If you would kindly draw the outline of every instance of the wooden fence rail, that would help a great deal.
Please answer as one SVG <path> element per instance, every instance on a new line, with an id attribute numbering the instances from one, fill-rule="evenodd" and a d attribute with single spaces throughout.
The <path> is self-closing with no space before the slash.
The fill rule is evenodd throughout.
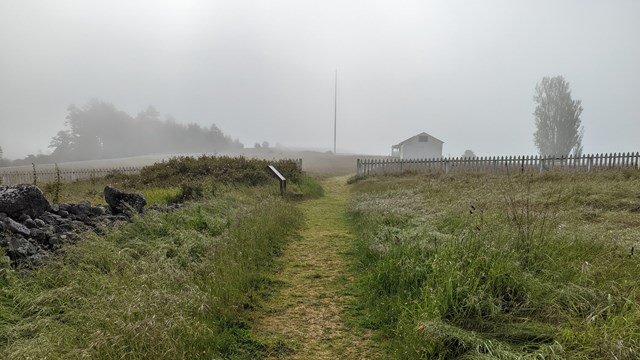
<path id="1" fill-rule="evenodd" d="M 640 168 L 640 153 L 623 153 L 595 154 L 576 156 L 571 155 L 565 156 L 503 156 L 463 158 L 465 157 L 421 159 L 357 159 L 357 176 L 363 176 L 377 174 L 387 174 L 409 172 L 442 172 L 446 173 L 457 172 L 528 172 L 535 171 L 539 172 L 552 171 L 591 171 L 615 168 Z"/>

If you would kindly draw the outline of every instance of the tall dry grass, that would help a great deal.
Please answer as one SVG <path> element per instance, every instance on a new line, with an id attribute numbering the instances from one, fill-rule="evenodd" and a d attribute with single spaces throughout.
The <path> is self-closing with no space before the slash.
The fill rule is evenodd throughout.
<path id="1" fill-rule="evenodd" d="M 261 186 L 249 186 L 254 180 L 227 184 L 212 177 L 189 174 L 196 166 L 188 159 L 187 170 L 167 175 L 165 186 L 145 186 L 140 178 L 117 175 L 111 177 L 54 185 L 44 191 L 50 196 L 58 192 L 61 201 L 74 201 L 78 198 L 100 202 L 101 190 L 107 182 L 145 193 L 150 203 L 184 201 L 186 191 L 190 194 L 184 207 L 171 213 L 151 212 L 108 230 L 105 237 L 85 233 L 81 242 L 68 245 L 37 269 L 11 268 L 7 261 L 0 262 L 0 359 L 212 359 L 216 358 L 247 359 L 261 358 L 266 354 L 286 351 L 283 340 L 255 338 L 251 333 L 250 313 L 271 290 L 275 258 L 303 223 L 295 203 L 279 196 L 278 188 L 270 180 Z M 308 189 L 311 195 L 321 192 L 313 180 L 300 174 L 298 189 Z M 169 170 L 154 168 L 152 177 L 181 166 L 178 162 L 171 162 Z M 251 169 L 258 171 L 255 163 L 249 163 Z M 239 160 L 240 166 L 248 165 L 246 160 Z"/>
<path id="2" fill-rule="evenodd" d="M 359 238 L 354 250 L 359 259 L 358 265 L 363 274 L 358 284 L 365 295 L 361 301 L 369 315 L 363 321 L 383 334 L 390 358 L 496 358 L 509 359 L 532 358 L 601 358 L 634 359 L 640 357 L 640 281 L 638 277 L 640 262 L 633 250 L 640 238 L 640 171 L 615 171 L 606 173 L 491 176 L 474 174 L 385 177 L 366 179 L 355 185 L 350 210 Z"/>

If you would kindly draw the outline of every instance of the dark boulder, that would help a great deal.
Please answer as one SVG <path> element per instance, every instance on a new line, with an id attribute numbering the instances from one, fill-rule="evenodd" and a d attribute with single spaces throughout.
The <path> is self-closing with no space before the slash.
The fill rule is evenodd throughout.
<path id="1" fill-rule="evenodd" d="M 11 218 L 17 219 L 26 214 L 32 218 L 38 217 L 50 208 L 49 203 L 40 189 L 34 185 L 23 184 L 19 185 L 0 185 L 0 212 L 6 213 Z"/>
<path id="2" fill-rule="evenodd" d="M 33 244 L 26 239 L 18 235 L 7 238 L 7 254 L 13 259 L 25 258 L 38 252 L 38 248 Z"/>
<path id="3" fill-rule="evenodd" d="M 35 229 L 31 230 L 31 238 L 35 240 L 38 244 L 46 244 L 47 238 L 47 234 L 45 231 L 38 229 Z"/>
<path id="4" fill-rule="evenodd" d="M 142 194 L 132 193 L 127 193 L 111 187 L 107 185 L 104 190 L 104 196 L 105 200 L 110 207 L 113 214 L 128 213 L 128 205 L 140 214 L 143 210 L 146 204 L 146 200 Z"/>
<path id="5" fill-rule="evenodd" d="M 103 216 L 103 215 L 107 214 L 107 209 L 104 207 L 101 206 L 91 207 L 91 212 L 93 216 Z"/>
<path id="6" fill-rule="evenodd" d="M 77 204 L 69 204 L 64 210 L 68 211 L 69 214 L 76 215 L 90 215 L 91 213 L 91 208 L 92 210 L 91 204 L 87 201 L 82 201 Z"/>
<path id="7" fill-rule="evenodd" d="M 23 224 L 28 228 L 31 229 L 38 228 L 38 224 L 32 219 L 30 218 L 24 221 L 23 220 Z"/>
<path id="8" fill-rule="evenodd" d="M 27 236 L 29 236 L 31 232 L 29 228 L 26 226 L 17 222 L 12 219 L 7 217 L 3 221 L 6 228 L 13 233 L 22 235 Z"/>

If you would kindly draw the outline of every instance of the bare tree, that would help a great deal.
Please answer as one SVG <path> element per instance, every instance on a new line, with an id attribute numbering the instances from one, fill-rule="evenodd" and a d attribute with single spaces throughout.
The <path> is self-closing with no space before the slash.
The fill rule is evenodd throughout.
<path id="1" fill-rule="evenodd" d="M 537 104 L 534 112 L 536 128 L 534 135 L 534 142 L 541 155 L 567 155 L 571 153 L 578 156 L 582 151 L 583 129 L 580 118 L 582 111 L 581 101 L 572 99 L 569 84 L 561 75 L 554 77 L 544 77 L 540 83 L 536 84 L 534 100 Z"/>

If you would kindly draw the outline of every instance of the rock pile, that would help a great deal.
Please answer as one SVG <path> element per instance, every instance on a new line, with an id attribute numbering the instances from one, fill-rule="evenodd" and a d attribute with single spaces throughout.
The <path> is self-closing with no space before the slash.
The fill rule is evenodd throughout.
<path id="1" fill-rule="evenodd" d="M 81 232 L 92 231 L 98 234 L 103 234 L 106 227 L 114 222 L 123 221 L 129 221 L 134 212 L 143 213 L 146 201 L 143 195 L 126 193 L 110 187 L 105 187 L 105 199 L 109 205 L 92 206 L 88 201 L 82 201 L 76 204 L 59 204 L 50 205 L 39 188 L 33 185 L 17 185 L 13 186 L 0 186 L 0 244 L 5 250 L 5 254 L 14 264 L 25 261 L 36 266 L 53 251 L 65 243 L 77 241 Z M 150 209 L 157 211 L 169 211 L 180 207 L 180 203 L 166 207 L 155 205 Z"/>

